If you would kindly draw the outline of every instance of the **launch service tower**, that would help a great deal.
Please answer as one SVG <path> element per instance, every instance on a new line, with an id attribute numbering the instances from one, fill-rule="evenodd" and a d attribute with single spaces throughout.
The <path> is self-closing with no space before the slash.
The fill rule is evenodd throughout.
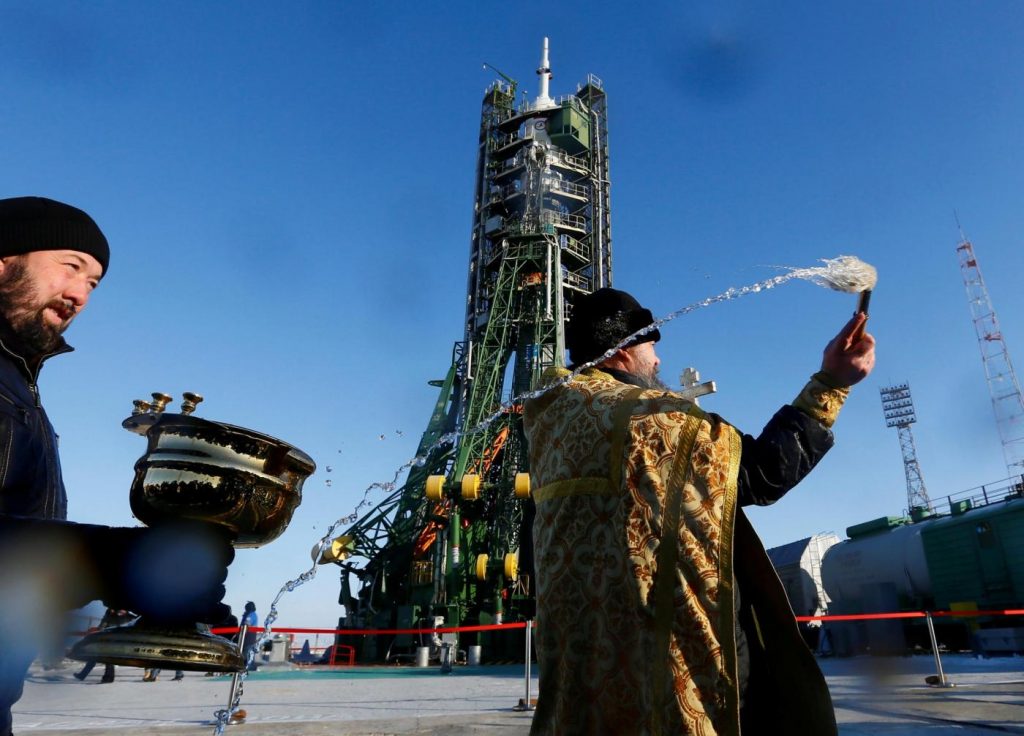
<path id="1" fill-rule="evenodd" d="M 431 383 L 441 390 L 416 454 L 420 460 L 400 486 L 336 540 L 331 560 L 341 568 L 342 628 L 408 628 L 469 625 L 522 620 L 533 616 L 531 534 L 533 510 L 519 396 L 537 387 L 544 369 L 564 364 L 564 327 L 575 295 L 611 285 L 612 272 L 606 96 L 601 80 L 591 75 L 571 95 L 551 96 L 548 39 L 544 40 L 537 97 L 517 100 L 517 82 L 503 74 L 485 90 L 481 111 L 463 337 L 455 344 L 446 378 Z M 363 661 L 383 660 L 428 644 L 410 635 L 353 638 Z M 459 647 L 484 644 L 484 656 L 520 649 L 508 636 L 462 635 Z"/>

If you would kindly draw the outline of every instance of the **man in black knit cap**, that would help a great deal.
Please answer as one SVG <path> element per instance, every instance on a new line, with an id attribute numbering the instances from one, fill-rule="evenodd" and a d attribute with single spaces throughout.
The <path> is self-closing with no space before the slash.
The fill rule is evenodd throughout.
<path id="1" fill-rule="evenodd" d="M 107 239 L 89 215 L 70 205 L 40 197 L 0 199 L 0 736 L 12 734 L 11 706 L 21 697 L 24 676 L 39 646 L 59 632 L 63 612 L 99 598 L 111 607 L 169 620 L 218 622 L 230 612 L 220 601 L 233 550 L 223 539 L 176 532 L 171 544 L 166 531 L 67 523 L 67 502 L 57 451 L 57 438 L 42 406 L 37 381 L 42 364 L 53 356 L 72 351 L 61 335 L 86 305 L 110 264 Z"/>

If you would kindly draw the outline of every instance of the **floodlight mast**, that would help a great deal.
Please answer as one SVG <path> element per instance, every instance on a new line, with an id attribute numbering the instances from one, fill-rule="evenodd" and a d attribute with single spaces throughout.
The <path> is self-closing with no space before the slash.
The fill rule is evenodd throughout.
<path id="1" fill-rule="evenodd" d="M 897 429 L 904 465 L 907 487 L 907 510 L 913 515 L 917 509 L 933 512 L 934 508 L 927 492 L 916 453 L 916 447 L 910 425 L 916 422 L 916 415 L 913 405 L 909 385 L 905 383 L 879 389 L 887 427 Z"/>

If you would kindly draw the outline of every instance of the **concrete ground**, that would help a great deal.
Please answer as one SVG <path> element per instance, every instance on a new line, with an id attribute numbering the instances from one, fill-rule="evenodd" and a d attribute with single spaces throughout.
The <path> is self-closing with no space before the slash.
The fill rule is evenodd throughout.
<path id="1" fill-rule="evenodd" d="M 227 734 L 280 734 L 350 736 L 378 736 L 404 734 L 525 736 L 529 730 L 531 714 L 513 711 L 526 689 L 522 666 L 458 667 L 451 675 L 441 675 L 437 668 L 263 669 L 246 679 L 241 705 L 248 713 L 246 724 L 228 727 Z M 864 658 L 820 660 L 834 698 L 841 736 L 956 736 L 1024 734 L 1024 658 L 978 660 L 968 656 L 945 656 L 942 663 L 953 688 L 927 687 L 924 677 L 935 672 L 931 656 L 907 658 Z M 95 736 L 120 732 L 160 736 L 188 736 L 214 733 L 214 712 L 226 706 L 231 678 L 188 673 L 182 682 L 173 682 L 167 670 L 156 683 L 142 683 L 140 670 L 120 667 L 114 684 L 99 684 L 102 667 L 98 667 L 84 684 L 71 677 L 78 664 L 68 662 L 66 668 L 46 671 L 34 665 L 23 698 L 15 708 L 15 734 Z"/>

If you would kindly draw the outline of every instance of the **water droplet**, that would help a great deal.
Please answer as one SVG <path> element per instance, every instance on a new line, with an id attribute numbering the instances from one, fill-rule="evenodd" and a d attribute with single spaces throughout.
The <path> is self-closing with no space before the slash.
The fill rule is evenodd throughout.
<path id="1" fill-rule="evenodd" d="M 332 467 L 328 465 L 326 468 L 325 468 L 328 473 L 332 472 Z"/>

